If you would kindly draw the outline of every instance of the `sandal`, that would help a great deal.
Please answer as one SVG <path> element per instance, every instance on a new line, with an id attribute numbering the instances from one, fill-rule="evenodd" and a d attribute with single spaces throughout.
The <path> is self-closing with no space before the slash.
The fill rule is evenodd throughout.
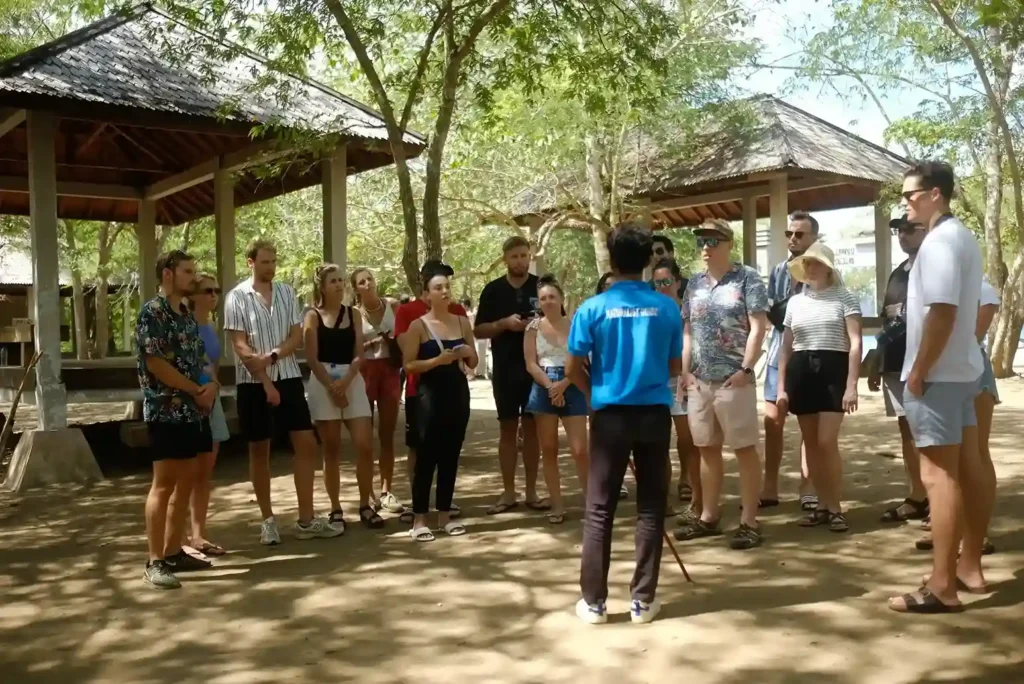
<path id="1" fill-rule="evenodd" d="M 193 547 L 200 553 L 206 556 L 215 557 L 223 556 L 227 553 L 225 549 L 220 546 L 204 540 L 203 543 L 198 547 Z"/>
<path id="2" fill-rule="evenodd" d="M 525 501 L 525 506 L 530 509 L 536 511 L 547 511 L 551 509 L 551 504 L 548 498 L 545 497 L 538 500 L 530 501 Z"/>
<path id="3" fill-rule="evenodd" d="M 934 547 L 933 537 L 929 536 L 915 542 L 915 547 L 921 551 L 932 551 Z M 993 544 L 986 538 L 983 545 L 982 551 L 982 555 L 992 555 L 996 550 Z"/>
<path id="4" fill-rule="evenodd" d="M 430 542 L 435 540 L 434 535 L 428 527 L 422 527 L 418 528 L 414 528 L 409 532 L 412 539 L 418 542 Z"/>
<path id="5" fill-rule="evenodd" d="M 486 515 L 499 515 L 515 509 L 519 506 L 518 500 L 511 503 L 500 501 L 486 510 Z"/>
<path id="6" fill-rule="evenodd" d="M 820 501 L 817 496 L 812 494 L 808 494 L 800 496 L 800 505 L 802 510 L 810 512 L 816 510 Z"/>
<path id="7" fill-rule="evenodd" d="M 341 529 L 343 533 L 347 530 L 347 524 L 343 516 L 343 511 L 339 509 L 331 512 L 328 519 L 331 524 Z"/>
<path id="8" fill-rule="evenodd" d="M 829 512 L 824 509 L 817 509 L 799 521 L 799 526 L 807 528 L 819 526 L 830 522 Z"/>
<path id="9" fill-rule="evenodd" d="M 691 485 L 687 482 L 679 482 L 677 485 L 677 497 L 680 502 L 687 503 L 691 502 L 692 500 L 693 493 Z"/>
<path id="10" fill-rule="evenodd" d="M 836 533 L 846 533 L 849 529 L 849 525 L 843 514 L 841 513 L 829 513 L 829 517 L 828 519 L 830 531 Z"/>
<path id="11" fill-rule="evenodd" d="M 958 591 L 978 595 L 993 593 L 987 584 L 976 586 L 969 585 L 958 576 L 956 579 L 956 587 Z M 922 587 L 926 587 L 926 586 L 930 580 L 930 576 L 923 576 L 921 582 Z"/>
<path id="12" fill-rule="evenodd" d="M 385 521 L 371 506 L 367 505 L 360 508 L 359 513 L 360 518 L 366 526 L 372 529 L 378 529 L 384 527 Z"/>
<path id="13" fill-rule="evenodd" d="M 560 525 L 564 523 L 565 517 L 565 513 L 548 513 L 546 517 L 549 524 L 554 525 Z"/>
<path id="14" fill-rule="evenodd" d="M 930 515 L 925 517 L 922 521 L 921 526 L 922 531 L 931 531 L 931 522 Z"/>
<path id="15" fill-rule="evenodd" d="M 461 536 L 465 534 L 467 530 L 463 524 L 453 521 L 451 521 L 444 526 L 444 532 L 450 536 Z"/>
<path id="16" fill-rule="evenodd" d="M 897 612 L 920 614 L 942 614 L 963 612 L 963 604 L 948 605 L 943 603 L 927 588 L 923 588 L 914 593 L 910 593 L 889 599 L 889 608 Z M 896 603 L 900 598 L 903 602 L 902 606 Z"/>
<path id="17" fill-rule="evenodd" d="M 924 519 L 928 516 L 929 503 L 927 498 L 922 501 L 917 501 L 908 497 L 899 505 L 886 510 L 881 517 L 881 522 L 886 523 L 891 523 L 904 522 L 910 520 Z M 908 505 L 912 510 L 909 513 L 900 511 Z"/>

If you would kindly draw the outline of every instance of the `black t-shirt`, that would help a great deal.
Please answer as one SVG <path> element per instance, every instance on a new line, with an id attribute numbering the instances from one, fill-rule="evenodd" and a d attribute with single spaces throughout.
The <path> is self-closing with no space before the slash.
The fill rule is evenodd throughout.
<path id="1" fill-rule="evenodd" d="M 517 289 L 510 284 L 505 275 L 488 283 L 481 293 L 475 323 L 479 324 L 492 323 L 517 313 L 525 319 L 537 315 L 539 310 L 538 289 L 538 277 L 531 273 L 522 286 Z M 503 368 L 526 369 L 523 348 L 525 333 L 505 331 L 493 338 L 491 342 L 495 373 L 501 373 Z"/>
<path id="2" fill-rule="evenodd" d="M 909 276 L 909 260 L 905 260 L 893 271 L 889 278 L 883 302 L 883 324 L 888 327 L 900 319 L 905 325 L 905 316 Z M 889 373 L 898 373 L 902 371 L 906 349 L 905 326 L 903 332 L 897 336 L 885 347 L 882 368 L 882 372 Z"/>

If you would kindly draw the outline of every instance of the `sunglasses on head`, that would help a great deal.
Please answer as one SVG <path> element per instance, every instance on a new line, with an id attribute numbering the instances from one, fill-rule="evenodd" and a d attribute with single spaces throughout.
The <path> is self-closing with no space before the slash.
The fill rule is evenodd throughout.
<path id="1" fill-rule="evenodd" d="M 795 238 L 800 239 L 804 238 L 808 233 L 805 231 L 800 231 L 786 230 L 784 234 L 787 239 Z"/>
<path id="2" fill-rule="evenodd" d="M 715 237 L 698 236 L 696 239 L 696 245 L 698 249 L 702 249 L 705 247 L 715 248 L 724 241 L 723 238 Z"/>
<path id="3" fill-rule="evenodd" d="M 207 287 L 209 288 L 203 288 L 197 291 L 201 294 L 210 295 L 215 295 L 213 294 L 219 295 L 222 293 L 221 288 Z"/>
<path id="4" fill-rule="evenodd" d="M 674 284 L 674 280 L 671 278 L 665 278 L 661 279 L 657 279 L 653 280 L 653 286 L 661 288 L 669 287 Z"/>

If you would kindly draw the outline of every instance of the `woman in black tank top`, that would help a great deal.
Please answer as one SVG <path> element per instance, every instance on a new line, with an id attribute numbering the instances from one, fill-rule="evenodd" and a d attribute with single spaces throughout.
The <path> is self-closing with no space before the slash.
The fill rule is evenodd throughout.
<path id="1" fill-rule="evenodd" d="M 359 517 L 368 527 L 381 528 L 385 522 L 371 507 L 373 475 L 372 418 L 360 368 L 362 361 L 362 324 L 358 311 L 342 304 L 345 282 L 339 266 L 332 264 L 323 264 L 314 273 L 314 307 L 305 313 L 304 334 L 306 358 L 311 374 L 308 386 L 309 406 L 320 440 L 324 463 L 324 483 L 332 505 L 329 523 L 344 529 L 345 525 L 340 499 L 341 422 L 348 428 L 356 454 L 356 476 L 359 492 Z"/>
<path id="2" fill-rule="evenodd" d="M 437 471 L 436 507 L 438 511 L 438 526 L 451 536 L 463 535 L 466 530 L 461 523 L 449 519 L 459 459 L 469 419 L 470 403 L 468 380 L 457 362 L 461 360 L 473 369 L 478 362 L 472 330 L 466 317 L 450 313 L 450 284 L 446 274 L 427 276 L 424 288 L 427 292 L 430 311 L 412 324 L 400 341 L 406 372 L 419 375 L 417 397 L 418 408 L 414 428 L 417 433 L 417 454 L 413 477 L 413 505 L 414 519 L 411 537 L 418 541 L 432 541 L 434 537 L 427 522 L 431 486 Z"/>

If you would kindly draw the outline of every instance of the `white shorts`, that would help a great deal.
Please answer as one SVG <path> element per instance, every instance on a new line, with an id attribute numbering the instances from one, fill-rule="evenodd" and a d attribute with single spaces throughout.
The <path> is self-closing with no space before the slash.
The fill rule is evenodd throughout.
<path id="1" fill-rule="evenodd" d="M 343 411 L 334 403 L 328 390 L 312 374 L 306 386 L 308 403 L 311 417 L 313 421 L 348 420 L 372 416 L 371 409 L 367 395 L 364 381 L 361 373 L 356 373 L 347 390 L 346 395 L 348 406 Z M 349 369 L 348 365 L 333 364 L 325 363 L 324 368 L 332 378 L 339 378 L 344 376 Z"/>

